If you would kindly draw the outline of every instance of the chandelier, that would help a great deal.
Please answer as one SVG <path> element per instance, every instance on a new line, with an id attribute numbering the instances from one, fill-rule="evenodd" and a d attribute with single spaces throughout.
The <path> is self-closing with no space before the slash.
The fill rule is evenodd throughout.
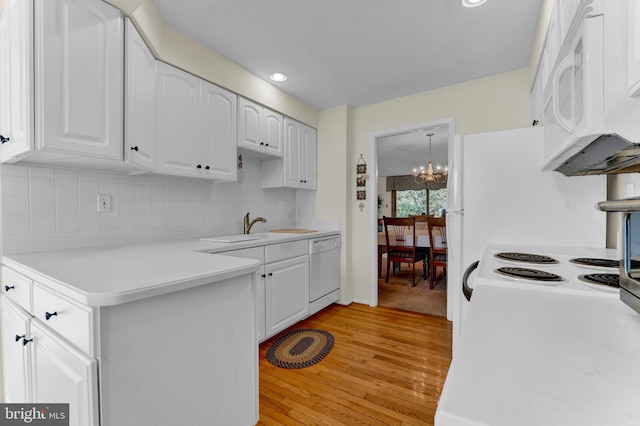
<path id="1" fill-rule="evenodd" d="M 441 170 L 441 166 L 439 165 L 436 166 L 436 170 L 434 172 L 433 164 L 431 160 L 431 139 L 434 134 L 429 132 L 427 135 L 429 138 L 429 156 L 426 171 L 424 166 L 420 166 L 420 170 L 413 168 L 413 175 L 415 183 L 427 183 L 431 182 L 436 183 L 446 183 L 448 176 L 448 168 L 449 167 L 445 166 L 443 171 Z"/>

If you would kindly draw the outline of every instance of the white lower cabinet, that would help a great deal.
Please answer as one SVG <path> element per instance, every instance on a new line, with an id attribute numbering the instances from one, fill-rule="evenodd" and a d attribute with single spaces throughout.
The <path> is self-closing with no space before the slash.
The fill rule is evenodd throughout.
<path id="1" fill-rule="evenodd" d="M 2 312 L 2 348 L 5 402 L 14 403 L 69 403 L 69 425 L 74 426 L 99 426 L 97 360 L 83 353 L 18 306 L 2 295 L 0 301 Z"/>
<path id="2" fill-rule="evenodd" d="M 30 315 L 12 302 L 3 294 L 0 298 L 0 326 L 2 338 L 2 357 L 4 401 L 8 403 L 17 403 L 31 400 L 30 389 L 30 358 L 31 345 L 23 343 L 30 338 L 29 327 Z"/>
<path id="3" fill-rule="evenodd" d="M 308 239 L 298 241 L 279 243 L 258 247 L 229 251 L 221 253 L 228 256 L 254 259 L 261 262 L 262 266 L 255 274 L 256 292 L 255 305 L 257 340 L 260 343 L 308 316 L 309 312 L 309 284 L 310 280 L 308 246 Z"/>
<path id="4" fill-rule="evenodd" d="M 4 396 L 7 403 L 69 403 L 70 426 L 94 426 L 206 424 L 246 426 L 258 421 L 258 351 L 255 336 L 255 278 L 248 274 L 165 294 L 110 306 L 90 307 L 60 295 L 42 283 L 34 282 L 3 265 L 2 285 L 11 287 L 15 282 L 34 286 L 26 303 L 11 300 L 10 291 L 0 296 Z"/>
<path id="5" fill-rule="evenodd" d="M 309 310 L 309 256 L 305 255 L 265 265 L 266 279 L 265 293 L 266 309 L 266 333 L 269 337 L 283 330 L 308 316 Z"/>
<path id="6" fill-rule="evenodd" d="M 32 342 L 28 343 L 32 345 L 32 403 L 69 403 L 69 412 L 70 426 L 99 426 L 97 360 L 84 354 L 47 329 L 45 325 L 34 319 L 31 324 L 31 336 Z"/>

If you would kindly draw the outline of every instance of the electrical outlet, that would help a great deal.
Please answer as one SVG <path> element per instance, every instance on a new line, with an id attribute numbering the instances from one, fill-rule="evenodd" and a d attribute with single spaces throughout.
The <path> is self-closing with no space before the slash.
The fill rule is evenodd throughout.
<path id="1" fill-rule="evenodd" d="M 286 201 L 279 201 L 278 204 L 279 211 L 284 211 L 286 208 Z"/>
<path id="2" fill-rule="evenodd" d="M 98 212 L 110 212 L 111 210 L 111 197 L 112 196 L 108 195 L 99 194 L 98 197 Z"/>

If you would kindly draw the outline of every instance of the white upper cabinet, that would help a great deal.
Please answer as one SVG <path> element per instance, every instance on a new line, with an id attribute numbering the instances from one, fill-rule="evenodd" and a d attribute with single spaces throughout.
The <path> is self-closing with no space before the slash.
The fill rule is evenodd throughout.
<path id="1" fill-rule="evenodd" d="M 317 187 L 317 131 L 309 126 L 302 124 L 302 150 L 300 162 L 300 166 L 301 170 L 300 175 L 303 181 L 302 189 L 308 189 L 315 190 Z"/>
<path id="2" fill-rule="evenodd" d="M 237 95 L 229 91 L 203 80 L 201 84 L 201 120 L 203 133 L 202 138 L 202 152 L 203 176 L 216 180 L 237 181 Z"/>
<path id="3" fill-rule="evenodd" d="M 240 97 L 238 101 L 238 142 L 237 146 L 255 152 L 260 153 L 265 157 L 283 157 L 283 116 L 280 114 L 244 98 Z"/>
<path id="4" fill-rule="evenodd" d="M 640 3 L 636 0 L 629 0 L 627 13 L 628 17 L 628 67 L 627 65 L 628 90 L 630 96 L 636 96 L 640 95 Z"/>
<path id="5" fill-rule="evenodd" d="M 157 152 L 157 171 L 186 176 L 200 176 L 202 166 L 200 162 L 201 156 L 200 135 L 198 121 L 200 80 L 194 76 L 167 64 L 158 61 L 157 66 L 156 118 L 157 126 L 156 134 Z"/>
<path id="6" fill-rule="evenodd" d="M 287 117 L 284 120 L 284 156 L 282 160 L 278 159 L 263 161 L 263 188 L 284 187 L 315 190 L 317 186 L 316 171 L 317 167 L 316 144 L 316 130 Z"/>
<path id="7" fill-rule="evenodd" d="M 119 10 L 100 0 L 87 0 L 80 2 L 72 0 L 35 0 L 35 56 L 36 118 L 36 149 L 44 149 L 56 152 L 71 153 L 107 159 L 123 160 L 123 144 L 124 46 L 123 19 Z"/>
<path id="8" fill-rule="evenodd" d="M 34 128 L 33 97 L 33 1 L 22 0 L 13 2 L 6 6 L 0 17 L 0 74 L 0 160 L 4 162 L 11 162 L 16 161 L 25 153 L 32 149 Z"/>
<path id="9" fill-rule="evenodd" d="M 148 170 L 155 170 L 155 73 L 156 61 L 153 55 L 129 19 L 125 19 L 125 119 L 124 128 L 125 144 L 124 155 L 127 162 Z"/>
<path id="10" fill-rule="evenodd" d="M 237 180 L 236 158 L 237 154 L 236 140 L 237 130 L 237 96 L 232 93 L 167 64 L 157 61 L 156 92 L 156 151 L 157 159 L 156 168 L 158 172 L 185 176 L 200 177 L 216 180 L 233 181 Z"/>
<path id="11" fill-rule="evenodd" d="M 22 0 L 8 3 L 0 18 L 0 56 L 4 59 L 0 65 L 0 132 L 1 137 L 0 161 L 9 163 L 21 160 L 28 156 L 31 161 L 42 161 L 79 156 L 122 161 L 123 132 L 123 19 L 119 10 L 99 0 L 74 1 L 70 0 Z"/>

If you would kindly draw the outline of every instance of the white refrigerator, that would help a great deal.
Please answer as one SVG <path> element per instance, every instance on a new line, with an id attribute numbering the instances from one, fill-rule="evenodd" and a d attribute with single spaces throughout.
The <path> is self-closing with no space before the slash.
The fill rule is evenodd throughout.
<path id="1" fill-rule="evenodd" d="M 527 128 L 487 133 L 459 136 L 449 145 L 450 173 L 447 190 L 447 228 L 449 244 L 448 261 L 448 319 L 453 322 L 453 337 L 454 357 L 460 333 L 463 329 L 468 303 L 461 291 L 462 276 L 468 265 L 480 259 L 487 244 L 492 243 L 598 247 L 606 247 L 606 215 L 596 208 L 596 203 L 606 199 L 606 176 L 567 177 L 556 172 L 542 170 L 544 159 L 544 134 L 542 126 Z"/>

